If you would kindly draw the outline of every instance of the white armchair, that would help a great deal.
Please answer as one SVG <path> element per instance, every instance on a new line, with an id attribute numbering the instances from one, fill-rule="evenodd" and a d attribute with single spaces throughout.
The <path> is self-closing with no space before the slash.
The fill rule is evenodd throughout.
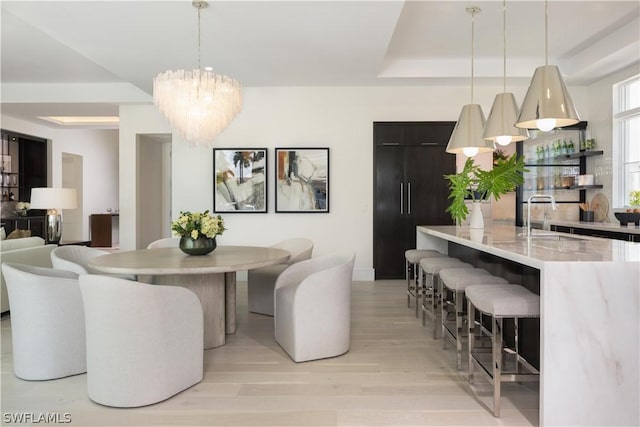
<path id="1" fill-rule="evenodd" d="M 192 291 L 178 286 L 157 286 L 97 275 L 82 275 L 80 279 L 80 287 L 86 313 L 87 355 L 87 386 L 90 399 L 103 405 L 117 407 L 137 407 L 151 404 L 167 399 L 201 381 L 203 377 L 203 314 L 200 301 Z"/>
<path id="2" fill-rule="evenodd" d="M 164 238 L 156 240 L 150 243 L 147 247 L 147 249 L 160 248 L 175 247 L 179 247 L 180 237 L 171 237 L 169 238 Z"/>
<path id="3" fill-rule="evenodd" d="M 102 250 L 84 246 L 72 245 L 56 247 L 51 253 L 51 262 L 54 268 L 60 270 L 65 270 L 74 272 L 80 275 L 87 274 L 105 274 L 92 269 L 88 266 L 89 261 L 95 257 L 109 254 L 109 252 Z M 109 274 L 108 276 L 131 280 L 136 280 L 135 275 L 123 275 Z"/>
<path id="4" fill-rule="evenodd" d="M 286 263 L 273 265 L 265 267 L 249 270 L 248 275 L 248 306 L 250 312 L 272 316 L 274 315 L 274 291 L 275 283 L 281 273 L 290 265 L 311 258 L 313 247 L 313 243 L 310 239 L 304 238 L 294 238 L 282 241 L 272 246 L 272 247 L 286 250 L 290 252 L 290 257 Z"/>
<path id="5" fill-rule="evenodd" d="M 6 282 L 11 310 L 11 326 L 14 372 L 17 377 L 27 380 L 46 380 L 65 377 L 86 372 L 85 322 L 83 305 L 78 283 L 78 275 L 72 272 L 18 264 L 2 263 L 2 269 Z"/>
<path id="6" fill-rule="evenodd" d="M 299 362 L 337 356 L 347 352 L 350 346 L 350 297 L 355 253 L 340 253 L 314 258 L 291 265 L 278 278 L 275 288 L 275 339 L 294 361 Z"/>

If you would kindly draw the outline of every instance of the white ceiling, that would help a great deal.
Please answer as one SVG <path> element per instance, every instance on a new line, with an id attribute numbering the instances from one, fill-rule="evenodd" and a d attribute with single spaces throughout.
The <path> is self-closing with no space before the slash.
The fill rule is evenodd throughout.
<path id="1" fill-rule="evenodd" d="M 471 71 L 471 18 L 464 8 L 475 4 L 483 10 L 475 18 L 475 64 L 476 84 L 499 84 L 502 80 L 502 1 L 366 1 L 263 1 L 214 0 L 202 12 L 201 66 L 212 66 L 216 72 L 232 75 L 246 86 L 361 86 L 443 84 L 468 85 Z M 153 77 L 164 69 L 197 68 L 197 13 L 190 0 L 168 1 L 2 1 L 1 82 L 3 86 L 2 113 L 28 119 L 45 114 L 117 114 L 117 104 L 150 99 Z M 569 85 L 586 85 L 610 73 L 640 61 L 640 1 L 549 1 L 549 64 L 558 64 Z M 528 83 L 535 67 L 544 64 L 544 1 L 507 1 L 507 72 L 510 82 Z"/>

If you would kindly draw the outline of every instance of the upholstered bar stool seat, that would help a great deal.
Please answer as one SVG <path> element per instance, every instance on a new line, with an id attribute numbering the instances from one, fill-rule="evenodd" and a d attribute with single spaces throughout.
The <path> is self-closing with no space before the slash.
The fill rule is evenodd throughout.
<path id="1" fill-rule="evenodd" d="M 418 278 L 418 264 L 421 259 L 435 257 L 445 257 L 447 256 L 435 250 L 430 250 L 410 249 L 405 251 L 405 275 L 407 283 L 407 306 L 410 307 L 412 297 L 416 299 L 416 316 L 418 316 L 418 307 L 417 300 L 420 298 L 419 293 L 420 288 Z"/>
<path id="2" fill-rule="evenodd" d="M 456 345 L 456 363 L 458 369 L 462 369 L 462 353 L 463 339 L 466 335 L 466 331 L 463 324 L 466 320 L 466 314 L 464 311 L 464 298 L 465 290 L 468 286 L 486 284 L 508 284 L 507 280 L 493 275 L 481 268 L 444 268 L 439 273 L 440 281 L 442 288 L 440 293 L 441 299 L 441 322 L 443 343 L 443 347 L 446 348 L 447 339 L 452 339 Z M 451 314 L 454 314 L 454 319 L 451 319 Z"/>
<path id="3" fill-rule="evenodd" d="M 441 323 L 439 318 L 440 316 L 440 311 L 438 306 L 440 301 L 439 294 L 439 274 L 442 269 L 449 268 L 474 268 L 471 264 L 462 261 L 456 258 L 450 257 L 439 257 L 437 258 L 423 258 L 419 263 L 420 279 L 420 283 L 422 287 L 422 321 L 424 326 L 426 314 L 433 319 L 433 336 L 437 339 Z"/>
<path id="4" fill-rule="evenodd" d="M 539 381 L 539 372 L 532 366 L 519 354 L 518 343 L 518 319 L 526 317 L 535 318 L 540 317 L 540 300 L 539 296 L 519 285 L 473 285 L 466 288 L 466 295 L 468 304 L 469 374 L 469 383 L 473 382 L 475 365 L 479 367 L 488 377 L 493 386 L 494 416 L 499 418 L 500 412 L 500 404 L 501 382 L 510 382 Z M 486 353 L 475 352 L 475 310 L 492 317 L 492 350 L 490 360 Z M 514 318 L 515 349 L 509 351 L 503 351 L 503 319 Z M 479 327 L 480 335 L 484 329 Z"/>

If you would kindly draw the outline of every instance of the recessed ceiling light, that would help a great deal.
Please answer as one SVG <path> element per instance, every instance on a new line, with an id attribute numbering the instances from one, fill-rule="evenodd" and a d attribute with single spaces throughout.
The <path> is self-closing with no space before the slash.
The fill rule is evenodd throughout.
<path id="1" fill-rule="evenodd" d="M 39 116 L 38 118 L 63 126 L 84 125 L 115 125 L 119 124 L 119 116 Z"/>

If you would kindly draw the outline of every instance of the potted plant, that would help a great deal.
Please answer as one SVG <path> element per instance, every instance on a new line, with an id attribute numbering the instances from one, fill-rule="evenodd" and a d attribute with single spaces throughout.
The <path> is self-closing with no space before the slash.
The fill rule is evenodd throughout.
<path id="1" fill-rule="evenodd" d="M 464 221 L 469 213 L 465 200 L 470 198 L 473 202 L 473 208 L 479 217 L 472 221 L 471 228 L 483 228 L 482 217 L 479 202 L 492 196 L 497 200 L 506 193 L 513 190 L 524 182 L 523 174 L 526 170 L 523 156 L 512 155 L 512 157 L 496 159 L 492 170 L 483 170 L 473 162 L 473 158 L 468 158 L 462 171 L 456 174 L 444 175 L 449 182 L 451 204 L 446 210 L 457 223 Z"/>

